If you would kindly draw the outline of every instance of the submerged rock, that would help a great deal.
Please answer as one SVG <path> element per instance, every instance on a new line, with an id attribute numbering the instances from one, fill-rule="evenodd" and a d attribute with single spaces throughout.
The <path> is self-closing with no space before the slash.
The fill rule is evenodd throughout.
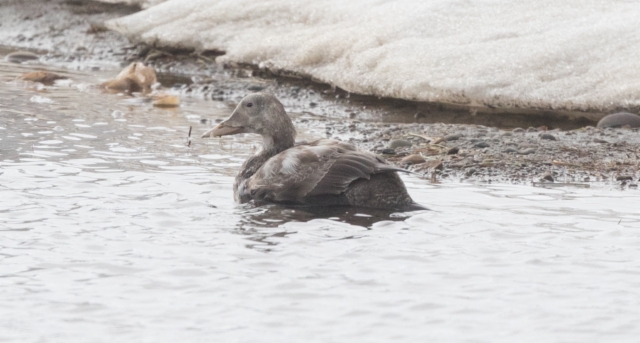
<path id="1" fill-rule="evenodd" d="M 597 124 L 597 128 L 607 128 L 609 127 L 614 128 L 618 128 L 628 126 L 633 128 L 640 127 L 640 116 L 627 112 L 621 112 L 608 115 L 601 119 Z"/>
<path id="2" fill-rule="evenodd" d="M 9 62 L 16 63 L 21 63 L 27 61 L 34 60 L 38 60 L 39 56 L 33 53 L 26 51 L 19 51 L 8 54 L 5 58 L 5 60 Z"/>
<path id="3" fill-rule="evenodd" d="M 154 101 L 153 102 L 153 106 L 158 107 L 178 107 L 180 104 L 180 99 L 179 97 L 175 95 L 162 94 L 158 94 L 154 96 L 153 97 Z"/>
<path id="4" fill-rule="evenodd" d="M 20 75 L 15 79 L 21 80 L 41 83 L 46 84 L 52 84 L 55 80 L 67 79 L 67 77 L 56 74 L 51 72 L 41 71 L 31 72 Z"/>
<path id="5" fill-rule="evenodd" d="M 115 79 L 106 82 L 102 84 L 105 89 L 128 93 L 137 92 L 147 93 L 151 90 L 151 86 L 157 82 L 156 74 L 154 69 L 146 66 L 140 62 L 132 63 L 118 74 Z"/>

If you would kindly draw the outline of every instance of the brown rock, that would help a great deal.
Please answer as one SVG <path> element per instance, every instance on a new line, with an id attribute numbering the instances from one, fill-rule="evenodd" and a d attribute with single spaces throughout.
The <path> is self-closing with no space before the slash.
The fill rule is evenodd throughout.
<path id="1" fill-rule="evenodd" d="M 180 99 L 178 96 L 165 94 L 159 94 L 155 96 L 154 97 L 153 106 L 159 107 L 163 107 L 167 108 L 172 107 L 178 107 L 180 104 Z"/>
<path id="2" fill-rule="evenodd" d="M 31 72 L 23 74 L 17 77 L 17 79 L 26 81 L 37 82 L 45 84 L 53 84 L 55 80 L 66 79 L 68 78 L 51 72 L 41 71 L 36 72 Z"/>
<path id="3" fill-rule="evenodd" d="M 402 165 L 413 165 L 418 164 L 425 163 L 425 159 L 420 155 L 416 154 L 412 154 L 403 158 L 400 163 Z"/>
<path id="4" fill-rule="evenodd" d="M 156 74 L 154 69 L 146 66 L 140 62 L 132 63 L 118 74 L 115 79 L 106 82 L 102 84 L 103 87 L 109 90 L 128 93 L 137 92 L 147 93 L 151 90 L 151 86 L 157 82 Z"/>

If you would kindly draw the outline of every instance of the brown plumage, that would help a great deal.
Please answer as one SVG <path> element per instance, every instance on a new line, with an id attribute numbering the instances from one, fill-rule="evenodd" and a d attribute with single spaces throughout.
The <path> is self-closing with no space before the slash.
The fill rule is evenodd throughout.
<path id="1" fill-rule="evenodd" d="M 404 210 L 426 209 L 412 200 L 397 173 L 404 170 L 387 164 L 382 158 L 370 152 L 359 150 L 352 144 L 326 139 L 295 145 L 295 129 L 282 105 L 274 95 L 263 93 L 256 93 L 243 98 L 229 118 L 202 136 L 220 136 L 241 133 L 255 133 L 263 136 L 263 149 L 244 163 L 234 182 L 234 194 L 237 201 L 243 203 L 253 200 L 258 203 L 266 202 L 299 205 L 318 205 L 322 206 L 339 205 Z"/>

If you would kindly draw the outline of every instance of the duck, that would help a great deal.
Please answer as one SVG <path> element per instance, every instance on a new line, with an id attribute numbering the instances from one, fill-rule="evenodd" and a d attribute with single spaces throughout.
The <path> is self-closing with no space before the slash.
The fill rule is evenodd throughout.
<path id="1" fill-rule="evenodd" d="M 251 202 L 257 205 L 271 203 L 296 206 L 343 206 L 408 211 L 426 210 L 427 208 L 413 201 L 398 173 L 407 171 L 389 164 L 381 157 L 371 152 L 362 150 L 349 143 L 331 139 L 320 139 L 309 142 L 295 143 L 296 130 L 282 103 L 273 94 L 260 92 L 247 95 L 243 98 L 229 117 L 210 130 L 203 134 L 201 138 L 216 137 L 246 133 L 256 134 L 262 136 L 262 149 L 245 161 L 235 179 L 233 187 L 235 201 L 241 204 Z"/>

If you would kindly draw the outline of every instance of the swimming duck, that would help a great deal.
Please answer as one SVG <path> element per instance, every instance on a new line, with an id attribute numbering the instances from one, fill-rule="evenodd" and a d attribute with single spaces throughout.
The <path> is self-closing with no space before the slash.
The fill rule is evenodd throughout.
<path id="1" fill-rule="evenodd" d="M 296 131 L 281 102 L 273 95 L 265 93 L 255 93 L 244 97 L 229 117 L 214 128 L 205 133 L 202 137 L 231 135 L 241 133 L 253 133 L 261 135 L 263 140 L 262 149 L 244 163 L 234 182 L 234 197 L 237 202 L 245 203 L 253 200 L 256 204 L 267 203 L 277 203 L 293 205 L 332 206 L 352 206 L 407 211 L 427 209 L 412 200 L 397 172 L 405 170 L 387 164 L 384 159 L 372 153 L 358 149 L 352 144 L 330 139 L 322 139 L 307 143 L 295 144 Z"/>

